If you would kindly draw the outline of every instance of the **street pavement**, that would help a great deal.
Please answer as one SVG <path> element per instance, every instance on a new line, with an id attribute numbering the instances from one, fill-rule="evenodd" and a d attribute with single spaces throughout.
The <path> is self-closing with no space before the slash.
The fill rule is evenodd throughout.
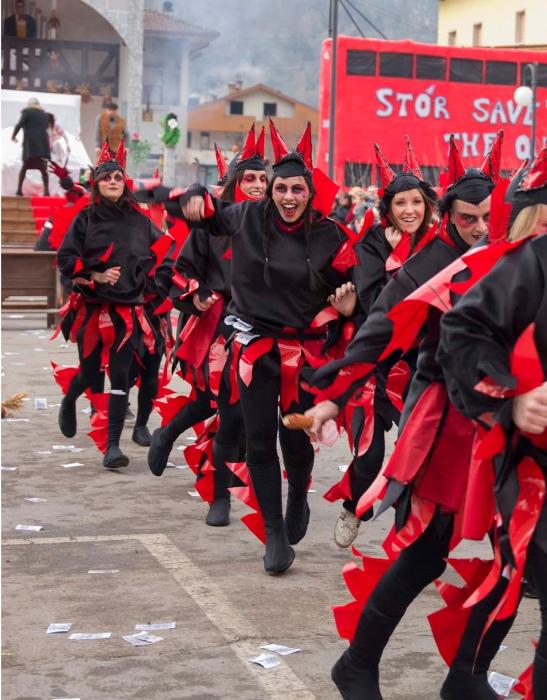
<path id="1" fill-rule="evenodd" d="M 133 698 L 160 700 L 333 700 L 339 696 L 330 680 L 330 668 L 347 644 L 337 637 L 330 606 L 352 600 L 341 578 L 342 566 L 352 559 L 351 552 L 337 548 L 331 536 L 339 505 L 327 503 L 321 496 L 341 475 L 337 465 L 349 462 L 344 439 L 318 455 L 310 499 L 312 518 L 307 537 L 296 547 L 296 561 L 286 576 L 268 577 L 262 569 L 262 546 L 239 520 L 248 510 L 233 498 L 232 522 L 229 528 L 209 528 L 204 523 L 206 504 L 189 494 L 194 488 L 193 474 L 187 469 L 169 468 L 160 479 L 148 472 L 145 449 L 131 442 L 131 425 L 125 428 L 121 445 L 131 459 L 129 467 L 116 473 L 103 470 L 100 456 L 87 434 L 87 401 L 79 400 L 79 432 L 69 441 L 58 432 L 57 413 L 61 395 L 51 375 L 50 360 L 66 365 L 76 365 L 76 352 L 59 338 L 51 343 L 41 317 L 12 318 L 4 315 L 2 339 L 2 397 L 25 390 L 30 398 L 14 416 L 25 421 L 2 422 L 2 465 L 16 470 L 2 470 L 3 492 L 3 623 L 2 646 L 4 700 L 48 700 L 73 697 L 82 700 L 122 700 Z M 426 615 L 443 606 L 434 587 L 429 587 L 413 605 L 388 646 L 380 671 L 384 700 L 434 700 L 446 671 L 430 635 Z M 530 662 L 539 619 L 536 601 L 524 600 L 517 621 L 492 667 L 501 674 L 518 675 Z M 356 544 L 363 553 L 381 556 L 379 547 L 391 524 L 390 512 L 362 527 Z M 121 637 L 134 633 L 136 623 L 176 622 L 176 628 L 152 633 L 164 639 L 149 646 L 133 647 Z M 299 648 L 301 652 L 280 658 L 280 666 L 267 670 L 249 662 L 268 642 Z M 72 632 L 112 632 L 109 639 L 69 640 Z M 180 447 L 190 444 L 191 431 L 180 438 L 171 456 L 177 466 L 185 463 Z M 486 544 L 468 544 L 458 550 L 462 555 L 489 555 Z M 49 624 L 72 622 L 69 634 L 45 634 Z M 17 524 L 44 526 L 40 532 L 17 531 Z M 47 398 L 47 410 L 35 410 L 34 398 Z M 54 450 L 54 445 L 73 445 L 82 452 Z M 158 415 L 152 416 L 150 428 L 159 426 Z M 131 406 L 136 407 L 136 390 L 131 391 Z"/>

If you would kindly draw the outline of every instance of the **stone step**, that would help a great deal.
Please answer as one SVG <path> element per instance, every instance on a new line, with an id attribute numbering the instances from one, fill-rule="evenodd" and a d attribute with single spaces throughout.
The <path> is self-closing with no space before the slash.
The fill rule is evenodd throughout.
<path id="1" fill-rule="evenodd" d="M 34 223 L 35 220 L 33 214 L 32 210 L 26 210 L 4 209 L 2 213 L 1 221 L 3 226 L 9 225 L 12 223 L 17 223 L 21 222 Z"/>
<path id="2" fill-rule="evenodd" d="M 28 231 L 34 231 L 35 235 L 37 232 L 36 227 L 34 219 L 26 220 L 14 220 L 6 221 L 2 216 L 2 229 L 14 233 Z"/>

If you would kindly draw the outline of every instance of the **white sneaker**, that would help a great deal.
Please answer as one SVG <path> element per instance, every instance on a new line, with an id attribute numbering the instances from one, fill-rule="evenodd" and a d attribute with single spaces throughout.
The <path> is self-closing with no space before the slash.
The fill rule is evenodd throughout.
<path id="1" fill-rule="evenodd" d="M 334 540 L 337 545 L 342 548 L 346 548 L 350 546 L 357 536 L 361 522 L 362 521 L 352 513 L 344 508 L 342 508 L 336 523 L 334 530 Z"/>

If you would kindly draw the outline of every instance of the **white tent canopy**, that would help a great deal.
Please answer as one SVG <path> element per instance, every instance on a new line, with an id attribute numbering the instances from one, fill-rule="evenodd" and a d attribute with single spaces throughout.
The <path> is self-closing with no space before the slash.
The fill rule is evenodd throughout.
<path id="1" fill-rule="evenodd" d="M 12 195 L 16 193 L 18 176 L 22 163 L 22 131 L 17 136 L 18 144 L 11 141 L 12 130 L 19 119 L 21 110 L 25 108 L 27 101 L 30 97 L 37 97 L 45 110 L 54 114 L 57 123 L 62 127 L 69 142 L 70 152 L 67 167 L 73 179 L 78 180 L 80 169 L 86 168 L 92 163 L 80 138 L 80 96 L 51 93 L 39 93 L 4 90 L 2 94 L 1 106 L 2 124 L 2 195 Z M 28 196 L 38 196 L 44 193 L 40 171 L 27 171 L 22 193 Z M 67 155 L 64 140 L 57 141 L 53 149 L 52 158 L 60 164 L 64 164 Z M 51 195 L 62 195 L 64 192 L 58 183 L 58 178 L 50 173 L 49 182 Z"/>

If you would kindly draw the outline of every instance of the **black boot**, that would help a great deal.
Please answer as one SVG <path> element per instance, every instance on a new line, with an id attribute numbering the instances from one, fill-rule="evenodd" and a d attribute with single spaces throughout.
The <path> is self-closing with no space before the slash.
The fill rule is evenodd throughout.
<path id="1" fill-rule="evenodd" d="M 254 490 L 258 500 L 264 521 L 266 534 L 266 549 L 263 561 L 266 572 L 274 575 L 284 573 L 293 563 L 295 554 L 288 541 L 283 518 L 281 498 L 281 476 L 278 462 L 268 464 L 248 464 Z"/>
<path id="2" fill-rule="evenodd" d="M 113 445 L 108 447 L 103 459 L 103 466 L 108 469 L 116 469 L 128 466 L 129 459 L 126 455 L 125 456 L 117 445 Z"/>
<path id="3" fill-rule="evenodd" d="M 139 426 L 135 425 L 132 435 L 132 441 L 139 445 L 147 447 L 151 445 L 151 436 L 148 427 L 145 425 L 141 425 Z"/>
<path id="4" fill-rule="evenodd" d="M 59 426 L 62 433 L 65 437 L 70 438 L 76 434 L 77 430 L 76 402 L 70 399 L 65 396 L 61 403 L 58 416 Z"/>
<path id="5" fill-rule="evenodd" d="M 534 697 L 539 700 L 547 697 L 547 659 L 542 656 L 536 651 L 533 668 L 533 685 Z"/>
<path id="6" fill-rule="evenodd" d="M 166 468 L 170 453 L 173 447 L 173 442 L 167 440 L 165 428 L 158 428 L 153 433 L 150 439 L 150 448 L 148 452 L 148 465 L 152 473 L 157 476 L 161 476 Z"/>
<path id="7" fill-rule="evenodd" d="M 343 700 L 383 700 L 380 690 L 378 666 L 362 667 L 355 666 L 348 657 L 348 651 L 346 651 L 338 660 L 332 669 L 331 674 L 332 679 L 342 696 Z"/>
<path id="8" fill-rule="evenodd" d="M 217 498 L 211 503 L 206 519 L 206 524 L 215 527 L 222 527 L 230 525 L 230 510 L 231 506 L 229 498 Z"/>
<path id="9" fill-rule="evenodd" d="M 310 511 L 307 499 L 308 487 L 313 467 L 314 455 L 312 446 L 296 454 L 286 454 L 284 460 L 287 473 L 288 485 L 288 494 L 285 519 L 285 526 L 289 543 L 296 544 L 304 538 L 308 527 L 310 516 Z"/>

